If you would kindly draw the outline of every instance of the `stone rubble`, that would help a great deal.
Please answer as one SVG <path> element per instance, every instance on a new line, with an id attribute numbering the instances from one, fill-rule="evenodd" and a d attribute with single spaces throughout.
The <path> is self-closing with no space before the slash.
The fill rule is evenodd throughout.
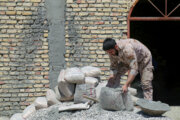
<path id="1" fill-rule="evenodd" d="M 45 109 L 42 109 L 36 112 L 37 113 L 33 115 L 28 118 L 27 120 L 171 120 L 170 118 L 161 116 L 159 117 L 154 117 L 143 114 L 139 109 L 135 107 L 134 111 L 111 111 L 105 110 L 101 108 L 99 103 L 95 103 L 97 104 L 93 104 L 88 110 L 81 110 L 70 112 L 59 112 L 58 109 L 59 105 L 57 104 Z"/>

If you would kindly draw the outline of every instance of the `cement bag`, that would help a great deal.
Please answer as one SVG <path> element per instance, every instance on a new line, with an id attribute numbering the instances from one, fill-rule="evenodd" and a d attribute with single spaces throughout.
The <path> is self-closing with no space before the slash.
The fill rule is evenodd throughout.
<path id="1" fill-rule="evenodd" d="M 121 89 L 119 88 L 114 88 L 104 87 L 101 89 L 100 96 L 100 104 L 103 109 L 112 110 L 118 110 L 116 111 L 120 110 L 124 110 L 126 109 L 124 105 L 122 96 Z"/>
<path id="2" fill-rule="evenodd" d="M 134 106 L 134 104 L 131 98 L 131 96 L 129 92 L 124 92 L 126 93 L 122 93 L 123 102 L 125 107 L 127 111 L 132 111 Z"/>
<path id="3" fill-rule="evenodd" d="M 13 115 L 12 116 L 10 119 L 11 120 L 24 120 L 26 119 L 22 118 L 22 113 L 17 113 Z"/>
<path id="4" fill-rule="evenodd" d="M 101 73 L 101 72 L 100 68 L 89 66 L 84 66 L 86 67 L 82 67 L 81 70 L 85 75 L 87 77 L 99 77 Z"/>
<path id="5" fill-rule="evenodd" d="M 67 98 L 64 94 L 63 96 L 63 93 L 61 93 L 57 85 L 54 89 L 55 91 L 56 99 L 63 102 L 66 101 L 70 101 L 74 99 L 74 96 L 68 97 Z"/>
<path id="6" fill-rule="evenodd" d="M 47 100 L 45 97 L 40 97 L 36 98 L 36 100 L 34 102 L 34 103 L 36 110 L 42 109 L 43 108 L 47 108 L 48 107 Z"/>
<path id="7" fill-rule="evenodd" d="M 54 87 L 54 89 L 55 95 L 57 100 L 60 100 L 61 96 L 58 86 Z"/>
<path id="8" fill-rule="evenodd" d="M 74 103 L 87 103 L 85 102 L 93 103 L 93 101 L 87 99 L 82 96 L 84 95 L 88 96 L 92 98 L 96 98 L 96 94 L 94 85 L 88 84 L 78 84 L 80 85 L 76 85 L 76 87 L 74 97 Z"/>
<path id="9" fill-rule="evenodd" d="M 136 105 L 136 103 L 139 98 L 135 96 L 131 95 L 132 100 L 134 105 Z"/>
<path id="10" fill-rule="evenodd" d="M 27 119 L 28 117 L 36 112 L 35 106 L 36 105 L 32 104 L 30 105 L 26 108 L 24 110 L 22 116 L 24 119 Z"/>
<path id="11" fill-rule="evenodd" d="M 107 81 L 103 81 L 99 82 L 98 86 L 95 88 L 96 92 L 96 97 L 98 101 L 100 97 L 101 88 L 106 87 Z"/>
<path id="12" fill-rule="evenodd" d="M 64 106 L 60 106 L 59 108 L 59 112 L 66 111 L 79 110 L 83 110 L 91 108 L 89 107 L 91 106 L 87 103 L 80 103 L 78 104 L 69 105 L 67 106 L 68 105 Z"/>
<path id="13" fill-rule="evenodd" d="M 131 95 L 137 95 L 137 89 L 129 87 L 128 86 L 128 91 L 129 91 Z"/>
<path id="14" fill-rule="evenodd" d="M 60 91 L 60 94 L 61 92 L 63 96 L 66 97 L 71 97 L 71 99 L 74 93 L 75 88 L 75 84 L 69 83 L 66 81 L 65 81 L 64 77 L 65 79 L 65 70 L 61 70 L 61 71 L 58 78 L 58 87 Z"/>
<path id="15" fill-rule="evenodd" d="M 85 74 L 82 72 L 81 71 L 79 68 L 75 67 L 73 68 L 68 68 L 65 70 L 65 74 L 64 78 L 67 82 L 71 83 L 75 83 L 80 84 L 85 83 Z"/>
<path id="16" fill-rule="evenodd" d="M 48 89 L 46 93 L 46 97 L 48 105 L 49 106 L 56 104 L 60 103 L 59 102 L 56 98 L 56 96 L 53 90 L 49 89 Z"/>
<path id="17" fill-rule="evenodd" d="M 85 77 L 85 84 L 90 84 L 95 86 L 95 88 L 98 84 L 98 79 L 93 77 Z"/>

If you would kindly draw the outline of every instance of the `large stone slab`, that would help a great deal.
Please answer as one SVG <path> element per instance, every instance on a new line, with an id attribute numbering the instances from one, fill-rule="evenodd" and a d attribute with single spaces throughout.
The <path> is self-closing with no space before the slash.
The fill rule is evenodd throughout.
<path id="1" fill-rule="evenodd" d="M 170 110 L 170 108 L 168 104 L 162 103 L 159 101 L 156 102 L 156 101 L 147 100 L 143 99 L 138 99 L 136 103 L 139 107 L 140 105 L 141 110 L 146 114 L 153 116 L 159 116 L 166 112 Z"/>

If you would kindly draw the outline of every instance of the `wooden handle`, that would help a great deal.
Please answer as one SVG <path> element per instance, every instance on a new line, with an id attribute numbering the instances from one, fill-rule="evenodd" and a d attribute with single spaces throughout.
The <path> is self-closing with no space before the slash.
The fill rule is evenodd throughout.
<path id="1" fill-rule="evenodd" d="M 83 95 L 83 97 L 87 99 L 92 100 L 95 102 L 100 102 L 98 100 L 92 97 L 86 96 L 88 95 Z"/>

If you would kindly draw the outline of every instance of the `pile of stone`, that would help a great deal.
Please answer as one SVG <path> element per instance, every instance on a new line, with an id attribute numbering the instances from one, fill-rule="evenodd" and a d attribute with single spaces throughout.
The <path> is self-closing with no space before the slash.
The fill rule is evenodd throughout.
<path id="1" fill-rule="evenodd" d="M 131 100 L 128 96 L 122 98 L 124 99 L 121 101 L 115 101 L 113 102 L 118 102 L 114 104 L 122 103 L 122 106 L 114 106 L 109 108 L 106 106 L 105 108 L 105 104 L 109 101 L 105 101 L 103 100 L 107 100 L 103 94 L 101 90 L 102 87 L 106 92 L 109 91 L 114 92 L 113 88 L 109 88 L 105 87 L 107 83 L 107 81 L 100 81 L 100 77 L 101 71 L 99 68 L 90 66 L 86 66 L 81 68 L 74 67 L 61 70 L 57 80 L 58 83 L 54 90 L 50 89 L 47 90 L 46 97 L 39 97 L 30 105 L 26 108 L 24 109 L 23 113 L 17 113 L 12 116 L 10 120 L 24 120 L 36 113 L 38 110 L 42 109 L 47 108 L 53 105 L 59 105 L 59 109 L 57 110 L 61 111 L 89 109 L 89 108 L 95 101 L 96 100 L 100 102 L 102 107 L 102 108 L 106 109 L 115 110 L 132 110 L 133 106 L 132 104 L 123 102 L 123 100 L 126 101 L 127 97 L 130 101 Z M 136 89 L 130 88 L 129 89 L 129 90 L 132 96 L 136 95 L 137 93 Z M 82 96 L 87 96 L 93 99 L 88 99 Z M 73 104 L 68 104 L 71 102 L 73 101 Z M 119 88 L 116 88 L 116 93 L 118 89 Z M 136 100 L 133 99 L 135 104 Z M 128 107 L 127 104 L 131 104 Z M 115 93 L 115 95 L 120 95 Z"/>

